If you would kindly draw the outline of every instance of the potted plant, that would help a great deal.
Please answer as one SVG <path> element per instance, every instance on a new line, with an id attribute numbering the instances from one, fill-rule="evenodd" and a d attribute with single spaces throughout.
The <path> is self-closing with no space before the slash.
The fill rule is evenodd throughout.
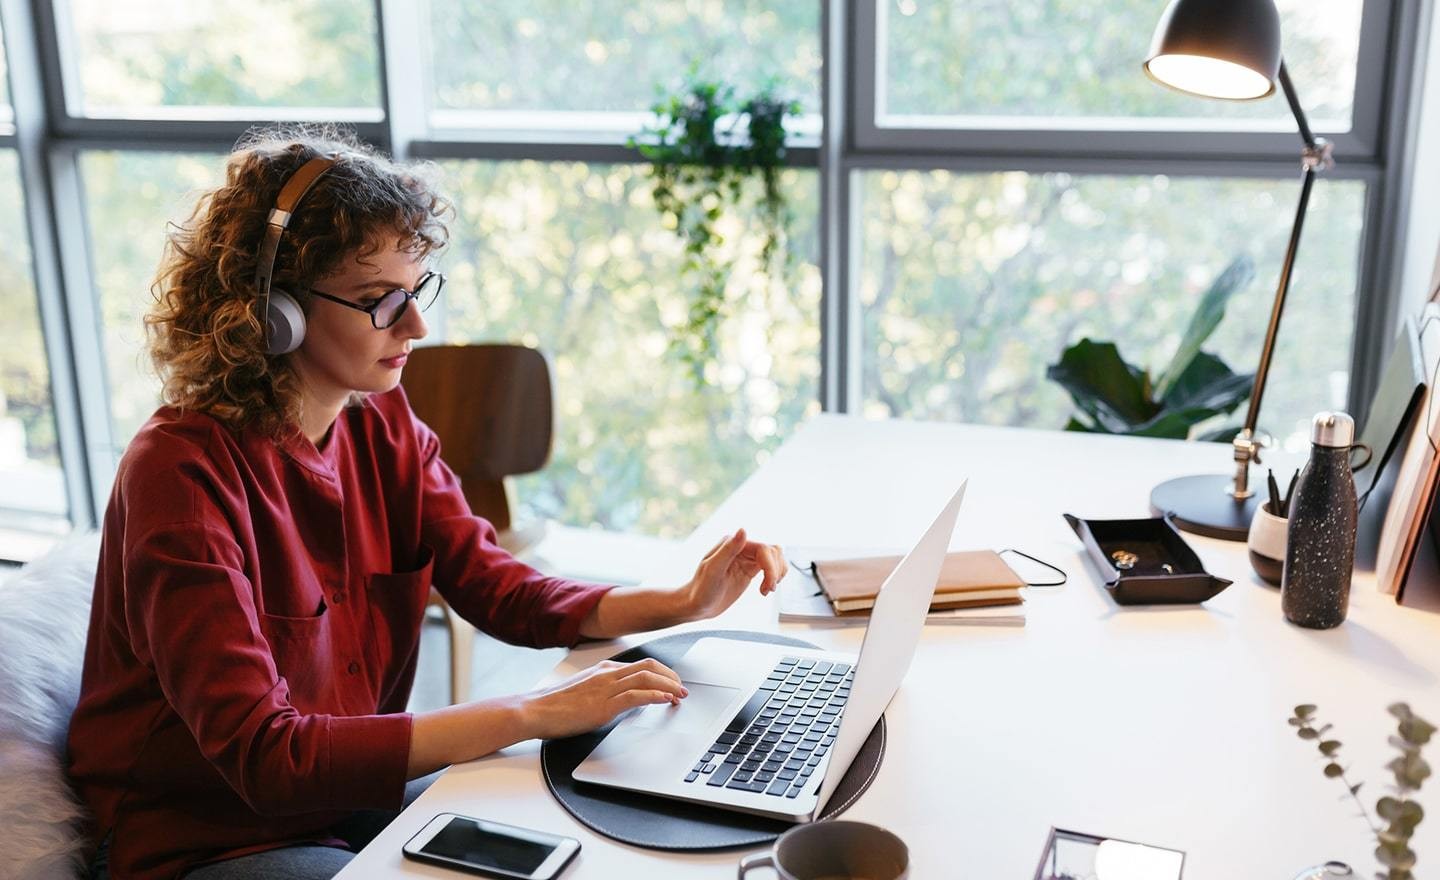
<path id="1" fill-rule="evenodd" d="M 1255 375 L 1235 373 L 1218 357 L 1200 349 L 1219 324 L 1229 298 L 1254 276 L 1253 262 L 1243 254 L 1230 264 L 1205 293 L 1168 365 L 1154 378 L 1148 368 L 1135 367 L 1123 359 L 1114 343 L 1083 339 L 1066 349 L 1058 362 L 1047 369 L 1047 376 L 1065 388 L 1080 411 L 1067 422 L 1065 430 L 1186 439 L 1195 425 L 1217 415 L 1230 413 L 1251 395 Z M 1231 426 L 1202 436 L 1204 440 L 1230 441 L 1237 429 Z"/>
<path id="2" fill-rule="evenodd" d="M 727 311 L 726 283 L 734 267 L 721 250 L 724 240 L 716 227 L 726 210 L 742 207 L 752 191 L 764 236 L 759 256 L 762 271 L 771 276 L 784 267 L 789 217 L 779 178 L 786 155 L 785 119 L 800 112 L 800 103 L 780 97 L 771 83 L 746 100 L 737 99 L 733 87 L 700 78 L 693 68 L 681 89 L 653 106 L 658 122 L 629 143 L 651 162 L 652 194 L 657 211 L 684 243 L 683 277 L 693 281 L 686 319 L 676 330 L 669 349 L 689 366 L 697 385 L 703 384 L 703 370 L 717 350 L 717 327 Z M 758 188 L 745 185 L 752 180 L 758 181 Z"/>
<path id="3" fill-rule="evenodd" d="M 1361 818 L 1367 823 L 1376 839 L 1375 858 L 1385 868 L 1374 875 L 1379 880 L 1414 880 L 1415 853 L 1409 845 L 1416 827 L 1424 817 L 1422 806 L 1413 798 L 1432 771 L 1421 755 L 1422 748 L 1436 731 L 1436 727 L 1413 713 L 1406 703 L 1395 703 L 1387 709 L 1398 721 L 1397 733 L 1389 738 L 1389 742 L 1400 753 L 1385 766 L 1395 778 L 1389 792 L 1377 800 L 1374 813 L 1386 824 L 1376 824 L 1358 796 L 1364 782 L 1351 782 L 1346 767 L 1340 763 L 1341 742 L 1328 735 L 1332 728 L 1330 724 L 1316 725 L 1316 706 L 1311 704 L 1298 705 L 1288 721 L 1301 739 L 1313 742 L 1325 763 L 1322 771 L 1326 777 L 1339 780 L 1359 808 Z"/>

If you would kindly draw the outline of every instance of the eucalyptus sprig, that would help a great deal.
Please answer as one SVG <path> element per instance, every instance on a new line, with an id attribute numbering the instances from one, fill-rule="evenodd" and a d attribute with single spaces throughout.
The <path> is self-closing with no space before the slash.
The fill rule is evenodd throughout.
<path id="1" fill-rule="evenodd" d="M 745 197 L 745 181 L 757 175 L 762 188 L 757 204 L 764 238 L 760 254 L 761 269 L 770 277 L 783 268 L 789 216 L 779 180 L 786 154 L 785 118 L 800 113 L 800 103 L 777 96 L 773 83 L 741 103 L 730 86 L 702 79 L 693 67 L 681 90 L 653 106 L 658 122 L 628 143 L 651 162 L 652 194 L 656 208 L 684 242 L 683 274 L 695 280 L 686 317 L 670 342 L 670 350 L 689 366 L 697 386 L 703 385 L 704 366 L 716 355 L 718 325 L 726 313 L 725 287 L 733 265 L 723 257 L 724 239 L 716 227 L 727 203 L 739 208 Z"/>
<path id="2" fill-rule="evenodd" d="M 1317 749 L 1326 762 L 1323 771 L 1326 778 L 1339 778 L 1377 840 L 1376 859 L 1387 869 L 1376 873 L 1377 880 L 1413 880 L 1416 855 L 1409 845 L 1414 832 L 1424 815 L 1420 804 L 1411 798 L 1431 774 L 1431 769 L 1421 755 L 1422 748 L 1436 731 L 1436 727 L 1413 713 L 1406 703 L 1395 703 L 1387 709 L 1398 721 L 1397 735 L 1390 736 L 1387 741 L 1401 753 L 1385 766 L 1395 777 L 1390 793 L 1377 800 L 1375 812 L 1387 825 L 1382 829 L 1372 819 L 1358 795 L 1364 782 L 1351 783 L 1338 755 L 1343 743 L 1326 735 L 1333 725 L 1314 726 L 1316 707 L 1313 703 L 1296 706 L 1292 717 L 1287 720 L 1301 739 L 1314 741 Z"/>

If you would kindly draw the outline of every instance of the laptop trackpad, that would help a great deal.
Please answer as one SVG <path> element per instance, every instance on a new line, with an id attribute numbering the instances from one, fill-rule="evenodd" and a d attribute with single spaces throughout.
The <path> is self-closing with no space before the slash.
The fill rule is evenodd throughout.
<path id="1" fill-rule="evenodd" d="M 690 694 L 681 700 L 679 705 L 657 704 L 644 707 L 632 718 L 630 723 L 653 729 L 680 732 L 703 731 L 713 727 L 715 719 L 729 707 L 739 692 L 737 688 L 686 682 Z"/>

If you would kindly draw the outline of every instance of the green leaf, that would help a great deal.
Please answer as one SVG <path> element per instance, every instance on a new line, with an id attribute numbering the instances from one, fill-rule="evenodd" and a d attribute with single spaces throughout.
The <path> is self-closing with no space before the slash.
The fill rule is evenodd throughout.
<path id="1" fill-rule="evenodd" d="M 1382 845 L 1376 849 L 1375 854 L 1378 861 L 1387 867 L 1408 870 L 1414 866 L 1416 858 L 1414 852 L 1404 845 L 1393 847 Z"/>
<path id="2" fill-rule="evenodd" d="M 1064 427 L 1064 431 L 1099 433 L 1105 433 L 1094 427 L 1081 422 L 1073 416 L 1072 416 Z"/>
<path id="3" fill-rule="evenodd" d="M 1315 730 L 1311 728 L 1302 728 L 1297 731 L 1300 738 L 1307 740 L 1317 739 L 1319 737 L 1319 733 Z"/>
<path id="4" fill-rule="evenodd" d="M 1335 778 L 1343 775 L 1344 771 L 1343 767 L 1337 763 L 1332 762 L 1326 765 L 1323 770 L 1324 774 L 1327 778 Z"/>
<path id="5" fill-rule="evenodd" d="M 1339 740 L 1327 740 L 1319 743 L 1318 748 L 1321 753 L 1328 757 L 1332 756 L 1338 751 L 1342 744 Z"/>
<path id="6" fill-rule="evenodd" d="M 1363 781 L 1362 783 L 1357 783 L 1351 786 L 1350 787 L 1350 794 L 1353 796 L 1357 796 L 1359 791 L 1363 785 Z"/>
<path id="7" fill-rule="evenodd" d="M 1064 350 L 1059 362 L 1047 368 L 1047 376 L 1067 390 L 1078 407 L 1091 418 L 1098 429 L 1111 433 L 1125 433 L 1130 426 L 1143 424 L 1154 416 L 1159 408 L 1149 397 L 1149 378 L 1147 373 L 1128 364 L 1121 358 L 1115 345 L 1109 342 L 1095 342 L 1086 338 Z"/>
<path id="8" fill-rule="evenodd" d="M 1233 260 L 1230 264 L 1216 279 L 1202 297 L 1184 333 L 1180 344 L 1167 367 L 1161 372 L 1157 382 L 1157 399 L 1166 399 L 1199 352 L 1202 346 L 1223 318 L 1228 299 L 1237 291 L 1249 283 L 1254 274 L 1254 265 L 1248 255 L 1242 254 Z"/>
<path id="9" fill-rule="evenodd" d="M 1250 395 L 1253 384 L 1253 374 L 1236 374 L 1219 358 L 1204 352 L 1196 354 L 1188 367 L 1175 381 L 1161 401 L 1169 409 L 1202 408 L 1218 413 L 1231 411 Z"/>
<path id="10" fill-rule="evenodd" d="M 1385 766 L 1393 772 L 1399 785 L 1413 789 L 1419 789 L 1425 779 L 1431 775 L 1431 769 L 1426 761 L 1421 758 L 1418 752 L 1411 752 L 1394 759 Z"/>
<path id="11" fill-rule="evenodd" d="M 1202 442 L 1211 442 L 1230 443 L 1238 433 L 1242 430 L 1241 426 L 1232 424 L 1205 432 L 1194 438 L 1196 440 Z"/>
<path id="12" fill-rule="evenodd" d="M 1295 716 L 1303 719 L 1307 719 L 1313 716 L 1318 708 L 1313 704 L 1302 704 L 1294 708 Z"/>
<path id="13" fill-rule="evenodd" d="M 1376 802 L 1376 814 L 1380 817 L 1389 821 L 1396 819 L 1400 814 L 1403 805 L 1401 801 L 1391 796 L 1383 796 Z"/>
<path id="14" fill-rule="evenodd" d="M 1176 411 L 1165 410 L 1150 420 L 1121 433 L 1133 436 L 1153 437 L 1171 439 L 1187 439 L 1190 430 L 1193 425 L 1215 414 L 1209 410 L 1199 409 L 1188 409 Z"/>
<path id="15" fill-rule="evenodd" d="M 1410 719 L 1413 714 L 1408 704 L 1401 702 L 1390 705 L 1387 710 L 1391 715 L 1402 721 Z"/>
<path id="16" fill-rule="evenodd" d="M 1402 805 L 1396 822 L 1411 831 L 1424 819 L 1424 810 L 1418 802 L 1406 800 Z"/>
<path id="17" fill-rule="evenodd" d="M 1420 717 L 1411 715 L 1411 717 L 1401 720 L 1399 727 L 1400 736 L 1408 743 L 1418 746 L 1427 743 L 1436 731 L 1435 727 Z"/>

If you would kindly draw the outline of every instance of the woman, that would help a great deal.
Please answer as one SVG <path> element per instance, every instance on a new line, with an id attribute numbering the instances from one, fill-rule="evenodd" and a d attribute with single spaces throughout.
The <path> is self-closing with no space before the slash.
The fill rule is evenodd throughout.
<path id="1" fill-rule="evenodd" d="M 655 662 L 600 664 L 550 688 L 412 715 L 406 713 L 427 593 L 432 583 L 474 625 L 506 641 L 537 646 L 568 645 L 710 617 L 725 609 L 761 574 L 761 592 L 770 592 L 785 570 L 778 550 L 735 533 L 711 550 L 688 583 L 671 589 L 616 589 L 543 576 L 497 548 L 493 527 L 471 513 L 431 431 L 413 415 L 398 384 L 408 351 L 427 331 L 421 312 L 444 283 L 428 262 L 445 243 L 448 204 L 418 169 L 398 166 L 346 138 L 270 134 L 245 143 L 229 157 L 225 184 L 203 197 L 189 221 L 172 233 L 147 322 L 166 401 L 133 440 L 121 462 L 106 517 L 80 698 L 69 733 L 70 771 L 106 842 L 97 872 L 119 878 L 329 877 L 423 786 L 407 782 L 522 740 L 566 736 L 596 728 L 630 707 L 682 700 L 687 693 L 674 672 Z"/>

